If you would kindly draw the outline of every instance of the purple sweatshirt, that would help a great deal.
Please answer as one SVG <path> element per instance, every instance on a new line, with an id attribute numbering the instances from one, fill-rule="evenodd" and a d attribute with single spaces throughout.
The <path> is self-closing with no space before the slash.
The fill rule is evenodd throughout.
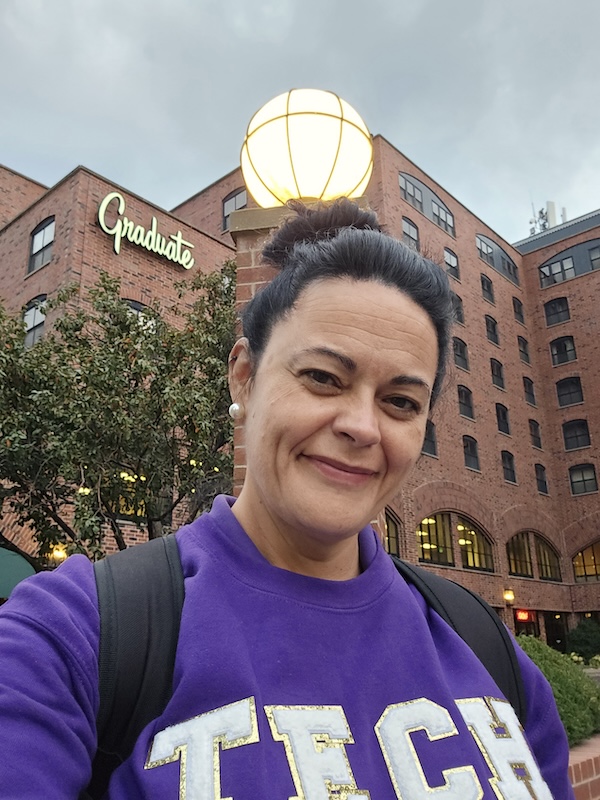
<path id="1" fill-rule="evenodd" d="M 519 651 L 528 701 L 528 722 L 524 733 L 513 710 L 467 645 L 423 602 L 418 592 L 403 581 L 370 527 L 360 532 L 362 574 L 349 581 L 327 581 L 292 573 L 269 565 L 244 532 L 230 510 L 231 498 L 218 497 L 211 511 L 177 533 L 185 578 L 185 598 L 174 677 L 175 691 L 163 715 L 148 725 L 139 738 L 131 757 L 112 774 L 109 800 L 221 800 L 331 800 L 421 800 L 428 797 L 504 800 L 567 800 L 574 797 L 567 778 L 568 747 L 549 686 L 535 666 Z M 93 569 L 86 557 L 74 556 L 57 570 L 23 581 L 0 611 L 0 798 L 14 800 L 75 800 L 88 781 L 95 744 L 95 716 L 98 706 L 98 611 Z"/>

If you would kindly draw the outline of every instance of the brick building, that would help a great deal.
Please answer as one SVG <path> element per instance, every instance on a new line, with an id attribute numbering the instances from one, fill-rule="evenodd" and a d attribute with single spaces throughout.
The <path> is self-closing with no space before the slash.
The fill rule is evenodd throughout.
<path id="1" fill-rule="evenodd" d="M 600 275 L 600 211 L 550 228 L 512 246 L 383 138 L 374 137 L 375 165 L 365 198 L 386 230 L 437 261 L 449 273 L 459 318 L 454 333 L 454 362 L 429 427 L 422 457 L 410 479 L 377 521 L 391 551 L 426 565 L 482 594 L 514 629 L 540 634 L 560 650 L 564 647 L 565 631 L 584 615 L 600 616 L 600 512 L 597 483 L 600 412 L 591 401 L 600 389 L 595 331 L 600 321 L 593 304 Z M 210 269 L 237 250 L 239 303 L 246 301 L 273 273 L 258 261 L 262 242 L 281 217 L 281 211 L 256 209 L 246 193 L 239 168 L 179 205 L 169 214 L 80 167 L 50 190 L 5 169 L 0 177 L 0 250 L 4 279 L 1 293 L 15 313 L 40 295 L 76 278 L 83 286 L 92 281 L 99 266 L 122 277 L 124 296 L 143 303 L 169 292 L 173 276 L 181 268 L 124 240 L 119 256 L 98 221 L 98 208 L 105 194 L 118 190 L 125 200 L 128 215 L 147 229 L 154 215 L 161 231 L 181 230 L 184 241 L 193 242 L 197 268 Z M 42 268 L 27 272 L 36 247 L 45 248 L 42 223 L 55 217 L 51 260 Z M 240 431 L 236 431 L 236 482 L 244 478 L 244 449 Z"/>

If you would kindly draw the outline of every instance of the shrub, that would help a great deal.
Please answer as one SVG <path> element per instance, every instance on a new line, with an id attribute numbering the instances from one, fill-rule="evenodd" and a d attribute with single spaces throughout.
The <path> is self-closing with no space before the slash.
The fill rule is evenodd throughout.
<path id="1" fill-rule="evenodd" d="M 590 618 L 583 620 L 571 631 L 567 635 L 567 646 L 569 650 L 578 653 L 588 663 L 592 657 L 600 654 L 600 624 Z"/>
<path id="2" fill-rule="evenodd" d="M 540 669 L 551 685 L 556 701 L 560 717 L 565 728 L 570 747 L 588 738 L 600 729 L 600 688 L 586 675 L 581 667 L 572 661 L 570 656 L 559 653 L 535 637 L 522 635 L 517 638 L 518 643 Z"/>

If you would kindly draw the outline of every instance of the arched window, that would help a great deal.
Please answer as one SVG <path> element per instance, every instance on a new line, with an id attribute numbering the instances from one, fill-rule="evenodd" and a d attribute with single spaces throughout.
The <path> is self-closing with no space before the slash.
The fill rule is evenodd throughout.
<path id="1" fill-rule="evenodd" d="M 423 194 L 421 188 L 411 181 L 409 177 L 401 173 L 399 175 L 399 182 L 401 197 L 408 202 L 414 207 L 423 213 Z"/>
<path id="2" fill-rule="evenodd" d="M 463 340 L 454 336 L 453 341 L 454 359 L 455 365 L 465 370 L 469 370 L 468 350 L 467 345 Z"/>
<path id="3" fill-rule="evenodd" d="M 385 534 L 385 549 L 390 555 L 400 556 L 400 534 L 403 528 L 401 521 L 391 509 L 387 508 L 385 510 L 385 525 L 386 529 Z"/>
<path id="4" fill-rule="evenodd" d="M 570 319 L 570 314 L 568 300 L 566 297 L 559 297 L 544 304 L 544 309 L 547 326 L 551 326 Z"/>
<path id="5" fill-rule="evenodd" d="M 517 321 L 523 324 L 525 323 L 524 314 L 524 310 L 523 303 L 518 298 L 513 296 L 512 300 L 514 317 Z"/>
<path id="6" fill-rule="evenodd" d="M 545 467 L 541 464 L 537 463 L 535 466 L 535 472 L 537 488 L 539 493 L 544 494 L 548 494 L 548 487 L 547 482 L 546 471 Z"/>
<path id="7" fill-rule="evenodd" d="M 464 315 L 463 302 L 461 298 L 456 294 L 452 292 L 451 296 L 454 313 L 454 317 L 456 322 L 460 324 L 464 324 Z"/>
<path id="8" fill-rule="evenodd" d="M 36 297 L 29 301 L 25 307 L 23 313 L 23 320 L 26 332 L 24 346 L 28 348 L 34 345 L 43 335 L 45 323 L 45 302 L 48 296 L 44 294 Z"/>
<path id="9" fill-rule="evenodd" d="M 509 566 L 509 573 L 512 575 L 526 577 L 533 577 L 533 572 L 528 531 L 522 531 L 511 538 L 506 546 Z"/>
<path id="10" fill-rule="evenodd" d="M 423 519 L 417 529 L 417 539 L 419 547 L 419 561 L 450 566 L 454 566 L 454 560 L 452 542 L 451 515 L 447 513 L 438 513 L 430 517 Z"/>
<path id="11" fill-rule="evenodd" d="M 539 577 L 541 580 L 558 581 L 562 581 L 559 555 L 549 542 L 548 542 L 539 535 L 534 533 L 536 556 Z"/>
<path id="12" fill-rule="evenodd" d="M 474 411 L 472 393 L 468 387 L 459 384 L 457 388 L 458 393 L 459 413 L 464 416 L 474 420 Z"/>
<path id="13" fill-rule="evenodd" d="M 479 462 L 477 441 L 473 437 L 467 436 L 463 436 L 463 442 L 464 462 L 466 467 L 470 469 L 479 470 L 480 469 Z"/>
<path id="14" fill-rule="evenodd" d="M 504 480 L 511 483 L 516 483 L 516 475 L 514 455 L 508 451 L 501 451 L 501 457 L 503 470 Z"/>
<path id="15" fill-rule="evenodd" d="M 428 420 L 426 426 L 426 430 L 421 453 L 433 456 L 437 456 L 437 446 L 435 424 L 430 420 Z"/>
<path id="16" fill-rule="evenodd" d="M 524 363 L 530 363 L 530 357 L 528 341 L 522 336 L 518 336 L 518 346 L 520 358 Z"/>
<path id="17" fill-rule="evenodd" d="M 550 347 L 552 360 L 552 364 L 555 366 L 572 361 L 576 360 L 577 356 L 573 336 L 564 336 L 556 339 L 550 342 Z"/>
<path id="18" fill-rule="evenodd" d="M 492 303 L 495 303 L 494 296 L 493 282 L 489 277 L 482 273 L 480 277 L 482 293 L 483 298 L 487 300 Z"/>
<path id="19" fill-rule="evenodd" d="M 463 568 L 493 572 L 494 568 L 492 543 L 482 529 L 469 519 L 456 514 L 456 527 Z"/>
<path id="20" fill-rule="evenodd" d="M 572 561 L 573 565 L 575 580 L 577 582 L 593 582 L 600 581 L 600 539 L 598 541 L 577 553 Z"/>
<path id="21" fill-rule="evenodd" d="M 496 408 L 497 426 L 499 431 L 506 434 L 510 434 L 510 430 L 509 413 L 508 408 L 502 404 L 497 403 L 495 407 Z"/>
<path id="22" fill-rule="evenodd" d="M 573 495 L 578 495 L 592 493 L 598 490 L 595 468 L 593 464 L 579 464 L 569 468 L 569 472 L 571 491 Z"/>
<path id="23" fill-rule="evenodd" d="M 560 407 L 569 406 L 583 402 L 583 395 L 581 381 L 579 377 L 570 377 L 561 380 L 556 383 L 558 402 Z"/>
<path id="24" fill-rule="evenodd" d="M 492 316 L 486 315 L 485 317 L 486 333 L 488 340 L 498 345 L 499 345 L 499 337 L 498 326 L 497 322 Z"/>
<path id="25" fill-rule="evenodd" d="M 225 231 L 229 230 L 229 219 L 232 212 L 246 207 L 247 203 L 247 191 L 243 187 L 235 190 L 225 197 L 222 202 L 222 230 Z"/>
<path id="26" fill-rule="evenodd" d="M 531 405 L 536 405 L 535 391 L 533 382 L 529 377 L 524 376 L 523 378 L 524 396 L 527 403 Z"/>
<path id="27" fill-rule="evenodd" d="M 460 274 L 459 263 L 458 258 L 454 252 L 447 248 L 444 248 L 444 258 L 446 266 L 446 270 L 448 274 L 457 279 L 460 279 Z"/>
<path id="28" fill-rule="evenodd" d="M 417 251 L 420 249 L 418 227 L 409 219 L 403 216 L 402 221 L 403 234 L 402 239 L 408 246 Z"/>
<path id="29" fill-rule="evenodd" d="M 541 449 L 542 447 L 541 432 L 539 423 L 533 419 L 529 419 L 529 428 L 531 443 L 534 447 Z"/>
<path id="30" fill-rule="evenodd" d="M 583 419 L 576 419 L 562 424 L 562 426 L 565 450 L 572 450 L 590 446 L 590 437 L 587 420 Z"/>
<path id="31" fill-rule="evenodd" d="M 500 388 L 504 388 L 505 386 L 503 364 L 496 359 L 490 359 L 491 372 L 492 378 L 492 383 L 496 386 Z"/>
<path id="32" fill-rule="evenodd" d="M 32 273 L 46 264 L 52 259 L 52 247 L 55 235 L 55 219 L 53 215 L 44 220 L 32 231 L 31 238 L 30 254 L 28 266 L 28 273 Z"/>

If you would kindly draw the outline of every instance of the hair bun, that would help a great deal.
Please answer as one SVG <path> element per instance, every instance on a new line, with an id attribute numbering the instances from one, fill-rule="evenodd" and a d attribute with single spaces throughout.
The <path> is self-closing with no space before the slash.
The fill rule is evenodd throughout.
<path id="1" fill-rule="evenodd" d="M 281 269 L 285 267 L 290 254 L 297 245 L 303 243 L 312 243 L 333 238 L 344 228 L 363 229 L 381 231 L 375 212 L 369 210 L 361 209 L 358 204 L 343 196 L 330 204 L 321 203 L 309 206 L 298 200 L 289 200 L 286 206 L 296 213 L 284 222 L 265 246 L 262 252 L 263 261 Z"/>

